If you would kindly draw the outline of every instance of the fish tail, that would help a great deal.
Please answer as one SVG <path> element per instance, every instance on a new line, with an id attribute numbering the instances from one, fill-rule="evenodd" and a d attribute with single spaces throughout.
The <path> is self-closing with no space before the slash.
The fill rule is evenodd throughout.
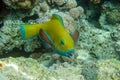
<path id="1" fill-rule="evenodd" d="M 41 25 L 39 24 L 21 24 L 20 27 L 21 32 L 23 40 L 24 39 L 28 39 L 33 37 L 39 34 L 39 29 L 40 31 Z"/>

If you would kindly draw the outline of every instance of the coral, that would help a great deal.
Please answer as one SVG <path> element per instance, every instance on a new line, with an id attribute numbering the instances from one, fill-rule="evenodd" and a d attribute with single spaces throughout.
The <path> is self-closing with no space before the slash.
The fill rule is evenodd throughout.
<path id="1" fill-rule="evenodd" d="M 31 58 L 25 58 L 23 57 L 15 58 L 10 57 L 8 58 L 1 59 L 3 67 L 0 70 L 0 78 L 1 80 L 3 79 L 10 80 L 8 79 L 21 80 L 21 79 L 28 80 L 40 80 L 38 79 L 45 80 L 59 80 L 63 79 L 68 80 L 80 80 L 78 79 L 85 80 L 107 80 L 117 80 L 115 79 L 119 80 L 120 78 L 120 73 L 119 75 L 120 67 L 120 62 L 118 60 L 114 59 L 103 60 L 95 61 L 88 61 L 78 64 L 73 64 L 74 62 L 74 60 L 72 64 L 70 64 L 66 62 L 60 63 L 61 62 L 55 63 L 49 67 L 48 68 L 43 66 L 40 62 L 36 60 Z"/>
<path id="2" fill-rule="evenodd" d="M 67 0 L 67 2 L 65 6 L 67 7 L 65 8 L 70 8 L 68 9 L 74 8 L 78 5 L 77 4 L 76 0 Z"/>
<path id="3" fill-rule="evenodd" d="M 120 24 L 115 28 L 117 29 L 112 32 L 111 33 L 111 37 L 114 43 L 114 48 L 116 52 L 119 56 L 120 58 Z"/>
<path id="4" fill-rule="evenodd" d="M 35 39 L 31 39 L 32 40 L 25 41 L 24 46 L 24 51 L 27 52 L 33 52 L 36 48 L 40 48 L 41 47 L 40 40 L 38 39 L 36 39 L 38 37 L 35 37 Z M 30 45 L 30 43 L 31 43 L 31 44 Z"/>
<path id="5" fill-rule="evenodd" d="M 62 7 L 64 9 L 69 9 L 74 8 L 78 5 L 77 4 L 76 0 L 47 0 L 48 5 L 51 7 L 55 7 L 59 8 Z"/>
<path id="6" fill-rule="evenodd" d="M 18 21 L 6 20 L 5 22 L 4 20 L 4 25 L 0 30 L 0 43 L 1 41 L 0 46 L 0 54 L 7 53 L 8 53 L 14 49 L 15 48 L 23 49 L 22 48 L 22 46 L 20 46 L 24 44 L 24 49 L 26 52 L 30 52 L 34 51 L 35 48 L 39 48 L 40 47 L 40 43 L 37 39 L 33 40 L 35 39 L 31 40 L 22 40 L 20 31 L 19 26 L 19 24 L 23 24 L 22 23 L 19 19 Z M 29 44 L 30 43 L 32 44 Z"/>
<path id="7" fill-rule="evenodd" d="M 47 68 L 45 67 L 41 64 L 35 60 L 31 58 L 25 58 L 23 57 L 15 58 L 9 57 L 11 58 L 6 58 L 2 59 L 3 63 L 3 66 L 1 70 L 0 68 L 0 78 L 1 80 L 3 79 L 10 80 L 8 79 L 17 80 L 22 80 L 20 79 L 27 80 L 40 80 L 38 79 L 45 80 L 49 80 L 47 79 L 51 80 L 55 79 L 56 80 L 63 80 L 61 79 L 65 80 L 63 79 L 68 80 L 79 80 L 77 79 L 85 80 L 83 75 L 81 75 L 81 66 L 74 67 L 67 63 L 59 64 L 60 65 L 56 64 L 53 64 L 51 67 Z"/>
<path id="8" fill-rule="evenodd" d="M 62 12 L 58 12 L 57 14 L 61 16 L 63 18 L 63 22 L 65 27 L 69 32 L 69 33 L 73 33 L 75 30 L 76 25 L 75 27 L 76 24 L 73 18 L 68 14 L 66 14 Z"/>
<path id="9" fill-rule="evenodd" d="M 89 53 L 87 52 L 89 51 L 83 50 L 76 50 L 75 53 L 77 54 L 77 58 L 75 59 L 82 60 L 88 60 L 90 57 Z"/>
<path id="10" fill-rule="evenodd" d="M 67 0 L 53 0 L 53 2 L 54 2 L 59 6 L 63 5 L 63 4 L 67 3 Z"/>
<path id="11" fill-rule="evenodd" d="M 82 67 L 82 75 L 84 75 L 86 80 L 98 80 L 97 77 L 97 71 L 99 67 L 98 67 L 94 61 L 87 61 L 89 62 L 85 62 Z"/>
<path id="12" fill-rule="evenodd" d="M 40 9 L 43 11 L 49 11 L 50 9 L 50 8 L 47 3 L 48 2 L 43 1 L 45 2 L 40 3 L 39 6 L 40 4 Z"/>
<path id="13" fill-rule="evenodd" d="M 38 57 L 38 62 L 42 64 L 47 67 L 51 66 L 55 61 L 54 60 L 50 53 L 40 53 L 44 55 L 39 56 L 41 57 L 39 59 Z"/>
<path id="14" fill-rule="evenodd" d="M 11 56 L 20 53 L 20 57 L 23 53 L 25 57 L 21 57 L 14 58 L 10 57 L 2 58 L 0 60 L 0 80 L 39 80 L 80 80 L 119 80 L 120 78 L 120 60 L 119 62 L 120 56 L 120 19 L 119 10 L 120 6 L 118 2 L 118 0 L 86 0 L 33 0 L 22 0 L 4 0 L 5 4 L 8 5 L 9 8 L 13 8 L 14 10 L 11 10 L 11 12 L 4 16 L 6 18 L 0 18 L 2 22 L 2 27 L 0 27 L 0 53 L 1 57 L 2 57 L 7 54 L 4 53 L 10 54 L 11 50 L 13 52 Z M 53 55 L 51 50 L 44 49 L 42 48 L 40 39 L 37 37 L 32 38 L 34 39 L 24 40 L 22 39 L 19 27 L 19 24 L 30 24 L 43 23 L 50 20 L 52 15 L 53 14 L 57 14 L 61 16 L 62 17 L 65 28 L 71 34 L 77 29 L 78 32 L 79 30 L 79 36 L 78 41 L 75 42 L 75 51 L 74 55 L 70 58 L 62 57 L 59 55 Z M 20 10 L 15 10 L 17 9 L 32 9 L 29 11 L 25 11 L 25 13 Z M 30 56 L 28 57 L 30 58 L 25 58 L 27 53 L 25 52 L 33 52 L 26 57 Z M 0 13 L 4 15 L 4 10 L 0 9 L 2 10 Z M 16 47 L 18 51 L 15 51 Z M 35 2 L 39 1 L 37 4 Z M 22 50 L 21 52 L 18 50 Z M 0 17 L 2 16 L 1 14 Z"/>
<path id="15" fill-rule="evenodd" d="M 111 10 L 113 11 L 108 12 L 110 11 L 106 12 L 106 21 L 110 24 L 116 24 L 120 22 L 120 15 L 118 10 Z"/>
<path id="16" fill-rule="evenodd" d="M 95 4 L 99 4 L 101 1 L 102 0 L 89 0 Z"/>
<path id="17" fill-rule="evenodd" d="M 100 27 L 106 30 L 113 31 L 114 31 L 114 28 L 115 30 L 117 23 L 118 25 L 120 21 L 119 16 L 120 18 L 119 12 L 119 8 L 118 10 L 119 6 L 119 3 L 117 2 L 118 3 L 114 2 L 113 3 L 111 2 L 107 1 L 103 3 L 102 6 L 102 12 L 100 16 L 99 21 Z"/>
<path id="18" fill-rule="evenodd" d="M 119 75 L 120 68 L 120 64 L 119 60 L 113 59 L 110 59 L 106 60 L 100 60 L 96 62 L 90 61 L 84 63 L 82 67 L 83 67 L 82 70 L 82 74 L 87 77 L 85 77 L 86 79 L 87 80 L 119 80 L 120 78 L 120 73 Z"/>
<path id="19" fill-rule="evenodd" d="M 75 8 L 70 9 L 69 14 L 70 12 L 70 16 L 71 16 L 75 19 L 82 15 L 84 13 L 84 9 L 80 6 Z"/>
<path id="20" fill-rule="evenodd" d="M 8 78 L 13 80 L 14 79 L 19 80 L 21 79 L 26 80 L 30 80 L 38 78 L 36 79 L 42 79 L 42 75 L 46 73 L 43 72 L 47 72 L 50 73 L 45 69 L 46 68 L 41 65 L 41 67 L 38 62 L 36 60 L 30 59 L 32 58 L 27 59 L 20 57 L 22 58 L 13 59 L 15 58 L 3 59 L 3 64 L 4 68 L 3 66 L 2 70 L 0 70 L 0 75 L 2 76 L 4 76 L 0 78 L 1 79 L 4 77 L 4 78 Z M 40 73 L 39 75 L 36 74 L 37 70 L 39 74 Z M 34 65 L 32 64 L 35 63 Z"/>
<path id="21" fill-rule="evenodd" d="M 39 0 L 21 0 L 23 1 L 19 0 L 3 0 L 4 3 L 11 8 L 16 9 L 28 9 L 34 6 Z"/>
<path id="22" fill-rule="evenodd" d="M 99 67 L 97 71 L 98 73 L 97 79 L 98 77 L 98 80 L 119 80 L 120 78 L 120 72 L 119 74 L 120 70 L 120 61 L 119 61 L 115 59 L 112 59 L 108 60 L 102 60 L 98 61 L 97 67 L 98 65 Z"/>
<path id="23" fill-rule="evenodd" d="M 120 41 L 117 41 L 115 45 L 115 49 L 116 51 L 119 55 L 120 57 Z"/>
<path id="24" fill-rule="evenodd" d="M 119 34 L 120 30 L 120 23 L 119 26 L 118 24 L 112 32 L 111 30 L 111 37 L 113 41 L 119 41 L 120 39 L 120 32 Z"/>
<path id="25" fill-rule="evenodd" d="M 4 22 L 4 26 L 0 29 L 1 38 L 0 39 L 1 42 L 0 45 L 0 54 L 7 53 L 15 48 L 23 49 L 22 48 L 21 44 L 22 46 L 23 44 L 24 48 L 23 47 L 24 51 L 29 52 L 33 52 L 36 48 L 40 48 L 41 45 L 40 40 L 39 38 L 35 37 L 34 39 L 26 40 L 22 40 L 20 31 L 19 26 L 19 24 L 23 24 L 23 22 L 21 20 L 24 20 L 21 18 L 25 18 L 23 17 L 27 15 L 26 14 L 24 15 L 18 14 L 16 12 L 12 18 L 12 20 L 7 20 L 9 21 L 5 20 Z M 39 11 L 37 7 L 36 10 L 34 7 L 31 13 L 32 15 L 37 14 L 38 14 L 38 18 L 39 16 L 40 18 L 36 20 L 36 22 L 35 21 L 35 20 L 30 19 L 30 21 L 27 17 L 27 22 L 29 23 L 42 23 L 47 21 L 50 20 L 51 17 L 54 12 L 52 12 L 52 9 L 51 12 L 47 13 L 47 12 L 43 15 L 44 14 L 40 15 L 41 13 L 39 15 Z M 61 17 L 62 16 L 64 24 L 65 24 L 65 27 L 71 34 L 74 30 L 75 24 L 74 20 L 71 16 L 61 12 L 56 12 L 57 15 L 58 13 Z M 11 16 L 13 15 L 9 14 L 7 19 L 11 19 Z M 18 21 L 15 20 L 19 18 L 19 17 L 21 17 L 19 21 L 18 19 Z M 18 17 L 16 17 L 17 15 Z M 7 43 L 7 47 L 6 45 Z"/>
<path id="26" fill-rule="evenodd" d="M 116 55 L 118 55 L 119 59 L 120 57 L 120 53 L 119 55 L 120 51 L 120 47 L 119 42 L 120 38 L 120 34 L 119 31 L 120 33 L 119 27 L 120 29 L 119 22 L 120 22 L 119 17 L 120 17 L 119 12 L 119 8 L 118 10 L 119 4 L 115 3 L 117 2 L 111 3 L 112 2 L 107 2 L 102 5 L 103 11 L 103 12 L 100 17 L 99 19 L 100 27 L 105 30 L 109 30 L 110 32 L 111 42 L 112 40 L 111 44 L 112 42 L 111 46 L 112 45 Z"/>
<path id="27" fill-rule="evenodd" d="M 95 44 L 91 47 L 90 52 L 91 55 L 97 55 L 95 56 L 99 59 L 105 59 L 112 58 L 116 57 L 117 59 L 117 55 L 115 54 L 114 47 L 110 45 L 114 44 L 113 43 L 112 39 L 111 41 L 110 33 L 108 32 L 103 32 L 98 35 L 94 35 L 94 40 L 93 38 L 92 43 Z M 97 47 L 96 48 L 96 46 L 97 46 Z"/>
<path id="28" fill-rule="evenodd" d="M 18 47 L 19 48 L 22 43 L 22 39 L 21 41 L 20 38 L 19 28 L 17 24 L 17 23 L 21 23 L 22 22 L 18 21 L 13 22 L 16 24 L 11 23 L 9 20 L 7 21 L 8 20 L 4 21 L 4 25 L 0 30 L 0 43 L 1 41 L 0 46 L 0 54 L 4 53 L 3 52 L 7 53 L 13 49 L 13 48 Z"/>
<path id="29" fill-rule="evenodd" d="M 111 35 L 110 35 L 111 33 L 107 31 L 101 30 L 94 27 L 95 28 L 91 27 L 94 25 L 89 24 L 88 21 L 82 19 L 82 20 L 79 21 L 80 26 L 79 24 L 79 26 L 80 36 L 78 40 L 77 45 L 79 46 L 78 49 L 83 49 L 89 52 L 89 53 L 93 58 L 100 59 L 105 59 L 118 58 L 118 57 L 114 49 L 114 46 L 112 46 L 114 42 L 111 40 Z"/>

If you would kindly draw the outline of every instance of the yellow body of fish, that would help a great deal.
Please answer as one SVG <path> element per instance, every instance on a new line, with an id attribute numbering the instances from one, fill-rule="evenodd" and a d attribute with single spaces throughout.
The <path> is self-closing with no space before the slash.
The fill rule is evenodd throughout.
<path id="1" fill-rule="evenodd" d="M 27 39 L 37 35 L 39 35 L 49 44 L 53 47 L 54 47 L 55 51 L 59 54 L 63 56 L 67 56 L 68 57 L 72 56 L 72 54 L 74 51 L 74 41 L 68 32 L 65 30 L 62 19 L 59 15 L 53 14 L 53 15 L 50 21 L 40 24 L 24 24 L 20 25 L 20 26 L 22 33 L 22 37 L 25 39 Z"/>

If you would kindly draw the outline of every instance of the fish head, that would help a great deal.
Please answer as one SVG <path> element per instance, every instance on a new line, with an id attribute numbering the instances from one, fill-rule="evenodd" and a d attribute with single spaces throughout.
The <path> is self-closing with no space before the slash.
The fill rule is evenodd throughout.
<path id="1" fill-rule="evenodd" d="M 70 57 L 73 55 L 74 51 L 74 41 L 70 35 L 68 34 L 65 35 L 61 37 L 63 38 L 60 39 L 58 38 L 55 44 L 55 48 L 56 50 L 55 51 L 59 54 L 63 56 Z"/>

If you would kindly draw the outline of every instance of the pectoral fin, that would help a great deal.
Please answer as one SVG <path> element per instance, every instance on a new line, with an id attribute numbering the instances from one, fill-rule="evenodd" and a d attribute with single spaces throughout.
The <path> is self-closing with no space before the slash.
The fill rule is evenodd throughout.
<path id="1" fill-rule="evenodd" d="M 73 37 L 74 42 L 76 42 L 79 36 L 79 33 L 76 29 L 72 35 L 72 39 Z"/>
<path id="2" fill-rule="evenodd" d="M 39 33 L 40 35 L 49 45 L 53 46 L 53 41 L 49 35 L 48 34 L 48 33 L 41 29 L 40 29 Z"/>

